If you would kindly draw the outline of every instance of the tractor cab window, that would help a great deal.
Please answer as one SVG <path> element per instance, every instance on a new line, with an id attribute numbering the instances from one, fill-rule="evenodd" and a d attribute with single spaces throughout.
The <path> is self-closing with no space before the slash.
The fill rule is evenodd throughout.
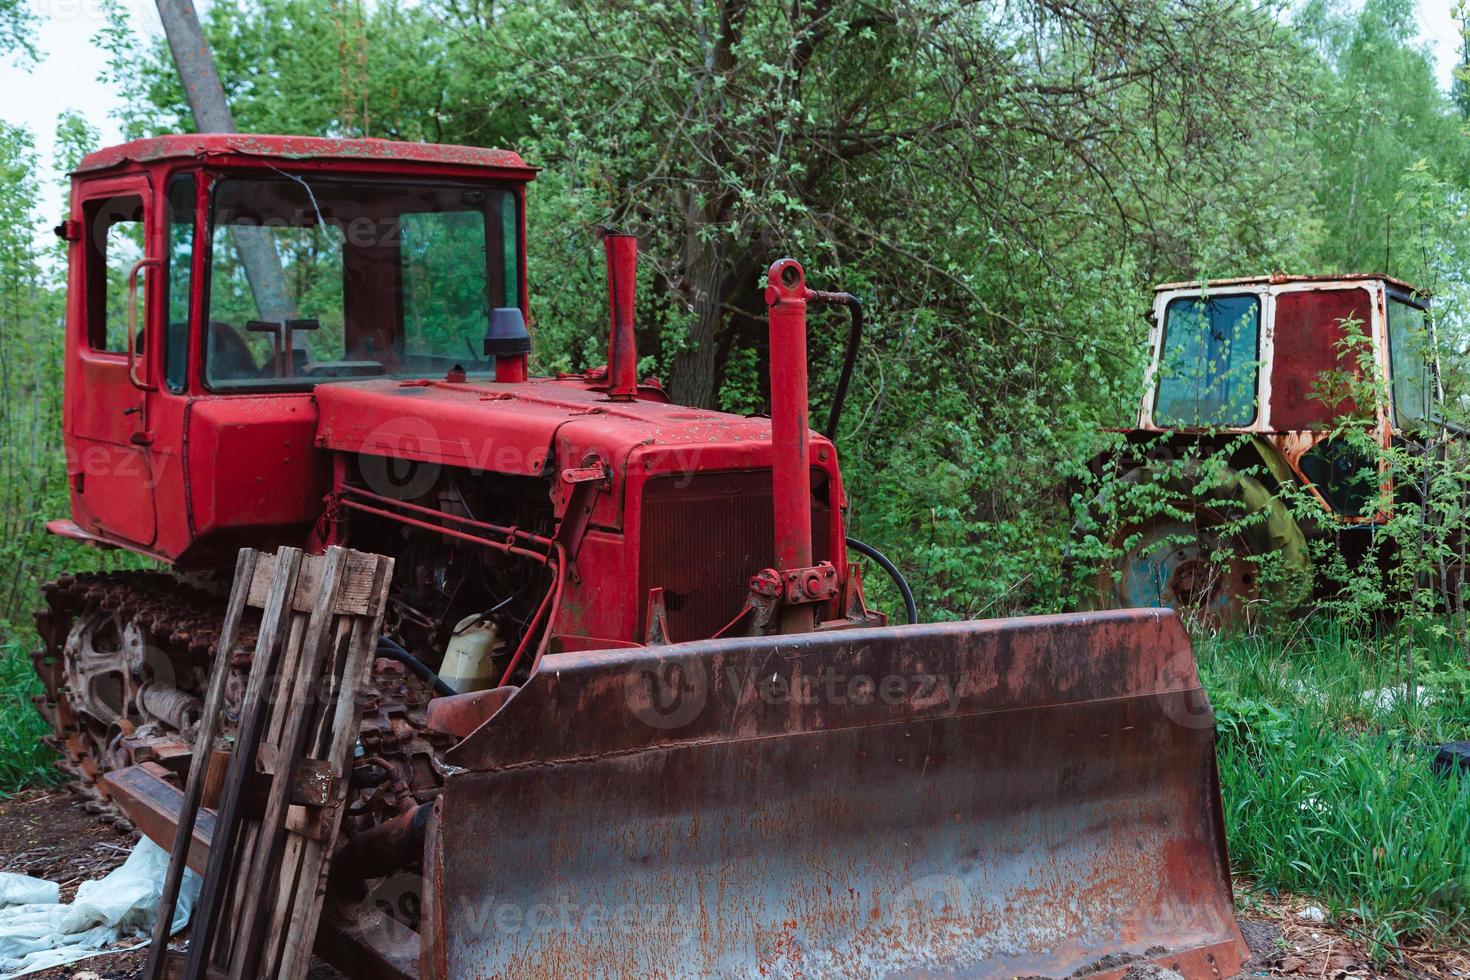
<path id="1" fill-rule="evenodd" d="M 1163 337 L 1157 371 L 1153 421 L 1160 426 L 1197 427 L 1244 427 L 1255 420 L 1260 322 L 1260 302 L 1255 295 L 1180 297 L 1171 301 L 1166 308 Z"/>
<path id="2" fill-rule="evenodd" d="M 194 213 L 196 181 L 193 175 L 184 175 L 171 180 L 168 191 L 168 251 L 165 272 L 167 279 L 167 316 L 165 336 L 165 380 L 170 391 L 182 392 L 186 385 L 192 264 L 194 237 Z"/>
<path id="3" fill-rule="evenodd" d="M 1429 330 L 1427 312 L 1422 308 L 1391 296 L 1388 303 L 1388 326 L 1395 424 L 1401 428 L 1428 417 L 1432 384 L 1430 369 Z"/>
<path id="4" fill-rule="evenodd" d="M 144 256 L 144 203 L 141 197 L 129 195 L 98 200 L 83 205 L 86 217 L 87 333 L 88 345 L 92 351 L 126 354 L 127 350 L 127 323 L 130 279 L 135 266 Z"/>
<path id="5" fill-rule="evenodd" d="M 473 374 L 493 371 L 493 360 L 482 355 L 483 336 L 492 308 L 519 305 L 519 222 L 516 193 L 504 187 L 281 175 L 277 177 L 222 180 L 214 192 L 205 342 L 207 383 L 214 389 L 303 387 L 334 378 L 440 376 L 456 365 Z"/>

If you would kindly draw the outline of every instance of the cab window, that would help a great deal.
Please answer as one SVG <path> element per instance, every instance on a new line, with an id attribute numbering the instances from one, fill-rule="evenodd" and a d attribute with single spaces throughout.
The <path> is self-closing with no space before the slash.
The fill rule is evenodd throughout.
<path id="1" fill-rule="evenodd" d="M 144 201 L 139 195 L 125 195 L 88 202 L 84 205 L 87 289 L 87 343 L 94 352 L 127 353 L 128 282 L 133 266 L 144 257 Z M 141 280 L 138 303 L 142 305 Z"/>
<path id="2" fill-rule="evenodd" d="M 471 374 L 492 372 L 494 360 L 483 353 L 483 336 L 494 308 L 520 306 L 519 195 L 511 188 L 497 185 L 284 175 L 226 179 L 217 184 L 213 206 L 205 341 L 206 381 L 212 389 L 303 388 L 327 379 L 363 377 L 433 377 L 457 367 Z"/>
<path id="3" fill-rule="evenodd" d="M 1154 422 L 1162 426 L 1197 427 L 1245 427 L 1255 421 L 1261 303 L 1255 294 L 1235 295 L 1179 297 L 1171 301 L 1166 308 L 1153 414 Z"/>
<path id="4" fill-rule="evenodd" d="M 182 393 L 186 384 L 195 206 L 195 177 L 186 174 L 171 181 L 168 191 L 168 250 L 166 266 L 167 286 L 167 310 L 165 356 L 165 380 L 170 391 Z"/>
<path id="5" fill-rule="evenodd" d="M 1388 304 L 1388 325 L 1395 423 L 1402 428 L 1428 416 L 1431 386 L 1429 335 L 1427 313 L 1423 308 L 1390 296 Z"/>

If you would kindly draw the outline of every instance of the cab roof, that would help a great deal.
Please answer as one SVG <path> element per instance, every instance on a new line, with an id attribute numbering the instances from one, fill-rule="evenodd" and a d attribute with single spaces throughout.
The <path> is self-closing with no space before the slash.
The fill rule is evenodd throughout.
<path id="1" fill-rule="evenodd" d="M 1230 278 L 1162 283 L 1154 287 L 1155 292 L 1180 289 L 1226 287 L 1248 285 L 1273 285 L 1289 283 L 1321 283 L 1379 281 L 1420 296 L 1428 296 L 1429 292 L 1402 280 L 1382 274 L 1358 273 L 1311 275 L 1289 275 L 1282 272 L 1263 276 Z"/>
<path id="2" fill-rule="evenodd" d="M 81 174 L 100 171 L 130 163 L 149 163 L 169 160 L 200 159 L 212 156 L 256 156 L 289 160 L 403 161 L 412 163 L 480 167 L 531 179 L 537 171 L 511 150 L 388 140 L 375 138 L 343 139 L 317 137 L 228 133 L 224 134 L 176 134 L 145 138 L 98 150 L 84 157 L 72 173 Z"/>

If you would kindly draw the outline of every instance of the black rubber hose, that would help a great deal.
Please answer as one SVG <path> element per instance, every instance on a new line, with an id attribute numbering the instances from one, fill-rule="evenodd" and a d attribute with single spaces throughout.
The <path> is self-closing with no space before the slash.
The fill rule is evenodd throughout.
<path id="1" fill-rule="evenodd" d="M 915 599 L 906 579 L 899 569 L 884 555 L 875 548 L 849 536 L 845 539 L 848 547 L 855 550 L 874 561 L 888 574 L 902 594 L 908 624 L 917 624 L 919 620 Z"/>
<path id="2" fill-rule="evenodd" d="M 396 642 L 385 636 L 380 636 L 376 645 L 375 656 L 400 662 L 421 679 L 431 684 L 436 693 L 442 696 L 452 696 L 458 693 L 434 671 Z"/>
<path id="3" fill-rule="evenodd" d="M 843 362 L 824 433 L 829 440 L 835 441 L 837 431 L 861 342 L 864 320 L 862 303 L 850 293 L 813 291 L 814 301 L 822 304 L 841 305 L 848 308 L 850 315 L 849 333 Z"/>

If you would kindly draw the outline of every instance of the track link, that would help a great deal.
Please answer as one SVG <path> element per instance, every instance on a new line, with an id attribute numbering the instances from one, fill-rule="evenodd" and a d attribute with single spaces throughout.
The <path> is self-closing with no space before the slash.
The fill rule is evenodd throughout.
<path id="1" fill-rule="evenodd" d="M 60 753 L 57 764 L 86 809 L 113 825 L 129 829 L 132 823 L 110 799 L 101 777 L 109 770 L 154 758 L 154 750 L 166 746 L 171 752 L 193 741 L 193 724 L 166 724 L 137 710 L 140 689 L 167 673 L 168 703 L 193 700 L 199 707 L 218 651 L 227 597 L 190 585 L 166 572 L 127 571 L 66 575 L 43 586 L 45 605 L 34 615 L 41 642 L 32 659 L 44 691 L 34 703 L 53 731 L 46 741 Z M 373 693 L 364 701 L 360 740 L 364 755 L 355 768 L 345 827 L 348 834 L 408 811 L 436 795 L 441 782 L 434 759 L 444 737 L 426 731 L 426 706 L 433 692 L 399 663 L 380 659 L 375 665 Z M 231 652 L 231 667 L 243 676 L 248 673 L 259 624 L 259 611 L 249 609 Z M 228 692 L 224 709 L 227 732 L 234 724 Z M 109 673 L 106 683 L 96 683 L 97 673 Z M 136 654 L 146 648 L 146 661 Z"/>
<path id="2" fill-rule="evenodd" d="M 46 605 L 34 615 L 42 645 L 31 654 L 45 693 L 35 699 L 37 709 L 53 730 L 47 741 L 59 752 L 58 766 L 69 778 L 69 785 L 89 810 L 118 827 L 131 824 L 110 799 L 99 778 L 113 766 L 110 744 L 119 734 L 132 734 L 127 705 L 88 703 L 86 693 L 74 690 L 68 679 L 67 646 L 88 638 L 73 635 L 97 622 L 110 622 L 115 633 L 125 624 L 133 641 L 145 643 L 155 663 L 167 663 L 178 678 L 189 678 L 198 668 L 206 672 L 217 653 L 225 599 L 161 572 L 125 571 L 66 575 L 42 586 Z M 98 718 L 120 713 L 112 733 L 99 732 Z M 126 691 L 130 667 L 120 650 L 117 664 Z M 241 632 L 240 647 L 253 648 L 254 623 Z"/>

